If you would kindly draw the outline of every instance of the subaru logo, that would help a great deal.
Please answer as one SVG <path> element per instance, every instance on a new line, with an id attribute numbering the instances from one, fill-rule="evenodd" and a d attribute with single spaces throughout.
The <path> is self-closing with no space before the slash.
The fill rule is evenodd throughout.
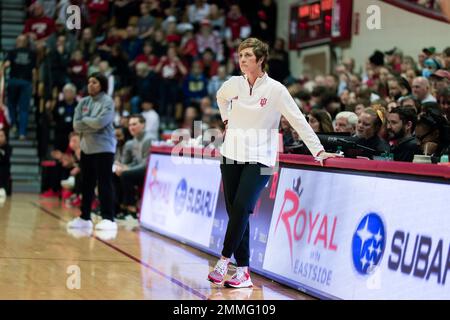
<path id="1" fill-rule="evenodd" d="M 383 222 L 379 215 L 375 213 L 369 213 L 362 218 L 353 236 L 352 243 L 352 256 L 354 265 L 359 274 L 366 275 L 373 273 L 376 267 L 380 262 L 384 252 L 386 243 L 385 230 Z"/>
<path id="2" fill-rule="evenodd" d="M 178 184 L 175 193 L 174 206 L 175 214 L 177 215 L 181 214 L 184 209 L 185 204 L 187 196 L 187 183 L 185 179 L 182 179 Z"/>

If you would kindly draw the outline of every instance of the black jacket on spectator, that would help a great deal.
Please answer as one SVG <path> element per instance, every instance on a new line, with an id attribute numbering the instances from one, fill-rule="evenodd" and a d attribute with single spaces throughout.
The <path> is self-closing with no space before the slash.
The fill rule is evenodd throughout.
<path id="1" fill-rule="evenodd" d="M 129 68 L 127 59 L 123 56 L 115 56 L 111 55 L 108 60 L 110 65 L 113 69 L 113 73 L 116 78 L 121 79 L 119 80 L 117 85 L 117 89 L 124 87 L 128 85 L 130 81 L 130 77 L 132 76 L 130 68 Z"/>
<path id="2" fill-rule="evenodd" d="M 415 154 L 421 154 L 420 148 L 417 144 L 417 140 L 415 137 L 411 136 L 411 137 L 400 139 L 397 144 L 391 146 L 390 152 L 393 153 L 394 157 L 394 161 L 397 161 L 412 162 Z"/>
<path id="3" fill-rule="evenodd" d="M 32 70 L 36 65 L 36 56 L 34 52 L 29 49 L 25 48 L 20 48 L 12 50 L 8 54 L 6 60 L 9 60 L 11 64 L 10 74 L 10 78 L 22 79 L 23 80 L 32 81 Z"/>
<path id="4" fill-rule="evenodd" d="M 61 53 L 55 49 L 49 52 L 47 59 L 49 64 L 51 72 L 50 84 L 51 88 L 57 86 L 60 91 L 68 81 L 67 67 L 70 60 L 70 51 L 65 51 Z"/>
<path id="5" fill-rule="evenodd" d="M 140 2 L 136 1 L 120 1 L 125 4 L 124 5 L 120 5 L 114 4 L 113 9 L 113 14 L 115 18 L 116 23 L 116 27 L 120 29 L 125 29 L 128 25 L 128 24 L 130 17 L 135 16 L 140 16 L 139 7 Z"/>
<path id="6" fill-rule="evenodd" d="M 165 55 L 167 52 L 167 46 L 161 43 L 154 41 L 151 42 L 153 47 L 153 52 L 157 57 L 161 57 Z"/>
<path id="7" fill-rule="evenodd" d="M 134 94 L 140 97 L 144 101 L 158 101 L 159 97 L 159 79 L 158 75 L 153 72 L 149 72 L 147 76 L 143 78 L 138 76 L 135 77 L 135 85 L 133 88 L 135 89 Z"/>
<path id="8" fill-rule="evenodd" d="M 388 152 L 390 151 L 390 147 L 388 143 L 384 140 L 379 137 L 379 136 L 376 135 L 368 139 L 360 138 L 356 140 L 356 144 L 370 148 L 376 150 L 373 152 L 369 151 L 362 148 L 359 148 L 357 156 L 360 156 L 372 158 L 375 155 L 380 155 L 383 153 Z M 358 148 L 358 146 L 355 147 Z"/>
<path id="9" fill-rule="evenodd" d="M 285 51 L 277 50 L 273 50 L 269 56 L 268 60 L 269 72 L 271 77 L 279 82 L 283 83 L 285 79 L 289 76 L 290 72 L 289 67 L 289 60 L 288 53 Z"/>

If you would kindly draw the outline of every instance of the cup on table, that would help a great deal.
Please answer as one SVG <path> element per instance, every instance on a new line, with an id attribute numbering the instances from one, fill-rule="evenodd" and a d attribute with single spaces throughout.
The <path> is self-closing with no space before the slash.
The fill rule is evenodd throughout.
<path id="1" fill-rule="evenodd" d="M 413 163 L 432 163 L 431 160 L 431 156 L 427 155 L 419 155 L 415 154 L 413 159 Z"/>

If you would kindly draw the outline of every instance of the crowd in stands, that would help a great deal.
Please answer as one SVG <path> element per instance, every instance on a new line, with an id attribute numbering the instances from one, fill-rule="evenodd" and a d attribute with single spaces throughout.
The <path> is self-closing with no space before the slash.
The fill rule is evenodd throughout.
<path id="1" fill-rule="evenodd" d="M 39 133 L 40 157 L 44 162 L 43 196 L 60 196 L 62 191 L 72 189 L 64 196 L 71 205 L 79 205 L 79 180 L 83 177 L 78 168 L 80 136 L 72 131 L 74 108 L 86 92 L 87 76 L 100 71 L 108 80 L 108 94 L 114 99 L 116 114 L 114 122 L 118 143 L 115 168 L 118 216 L 135 216 L 137 201 L 151 142 L 178 128 L 188 129 L 193 139 L 197 138 L 193 128 L 194 121 L 201 120 L 203 130 L 210 128 L 224 129 L 215 99 L 215 92 L 231 75 L 240 75 L 237 48 L 242 39 L 253 36 L 269 43 L 271 50 L 267 65 L 268 75 L 286 85 L 317 134 L 346 133 L 354 137 L 353 143 L 363 147 L 357 155 L 372 158 L 383 153 L 392 153 L 395 161 L 412 161 L 415 154 L 425 154 L 437 158 L 449 152 L 448 125 L 450 118 L 450 46 L 440 53 L 434 48 L 419 49 L 416 57 L 407 56 L 398 48 L 383 48 L 370 55 L 362 73 L 357 72 L 351 56 L 338 61 L 331 74 L 317 76 L 311 79 L 290 73 L 289 59 L 284 40 L 276 37 L 277 6 L 274 0 L 249 1 L 215 0 L 145 0 L 141 1 L 119 0 L 42 0 L 30 2 L 23 34 L 18 37 L 16 49 L 10 52 L 6 59 L 15 71 L 11 71 L 8 90 L 8 104 L 11 127 L 10 134 L 26 140 L 28 120 L 26 106 L 18 97 L 36 92 L 39 115 Z M 299 137 L 283 117 L 280 126 L 286 152 L 307 152 Z M 82 29 L 69 30 L 66 25 L 66 7 L 74 4 L 81 8 Z M 27 57 L 21 66 L 16 64 L 16 56 Z"/>
<path id="2" fill-rule="evenodd" d="M 437 11 L 440 11 L 440 1 L 443 1 L 441 0 L 407 0 L 423 7 Z"/>
<path id="3" fill-rule="evenodd" d="M 317 134 L 347 133 L 353 136 L 352 142 L 355 155 L 371 158 L 385 154 L 391 154 L 396 161 L 413 161 L 415 154 L 431 155 L 432 162 L 438 162 L 442 155 L 448 155 L 450 142 L 449 122 L 450 116 L 449 100 L 450 88 L 450 46 L 440 53 L 433 47 L 420 50 L 417 57 L 405 56 L 399 47 L 384 51 L 376 50 L 367 60 L 363 74 L 355 73 L 353 59 L 347 58 L 336 66 L 333 74 L 316 77 L 307 81 L 292 84 L 289 89 L 299 102 L 299 106 L 307 116 L 310 124 Z M 285 144 L 291 145 L 299 139 L 286 121 L 281 121 Z M 293 152 L 305 152 L 300 143 Z M 345 142 L 342 147 L 346 147 Z"/>

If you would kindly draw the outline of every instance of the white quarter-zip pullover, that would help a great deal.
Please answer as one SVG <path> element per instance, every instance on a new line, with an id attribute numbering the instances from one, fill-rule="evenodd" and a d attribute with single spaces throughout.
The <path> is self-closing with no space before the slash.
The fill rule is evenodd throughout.
<path id="1" fill-rule="evenodd" d="M 269 166 L 274 166 L 276 162 L 279 140 L 278 131 L 281 115 L 283 115 L 298 133 L 314 157 L 325 149 L 301 112 L 285 86 L 265 74 L 257 79 L 252 87 L 245 76 L 234 76 L 227 80 L 217 92 L 217 101 L 223 121 L 229 120 L 225 140 L 220 149 L 221 154 L 230 159 L 242 162 L 257 162 Z"/>

